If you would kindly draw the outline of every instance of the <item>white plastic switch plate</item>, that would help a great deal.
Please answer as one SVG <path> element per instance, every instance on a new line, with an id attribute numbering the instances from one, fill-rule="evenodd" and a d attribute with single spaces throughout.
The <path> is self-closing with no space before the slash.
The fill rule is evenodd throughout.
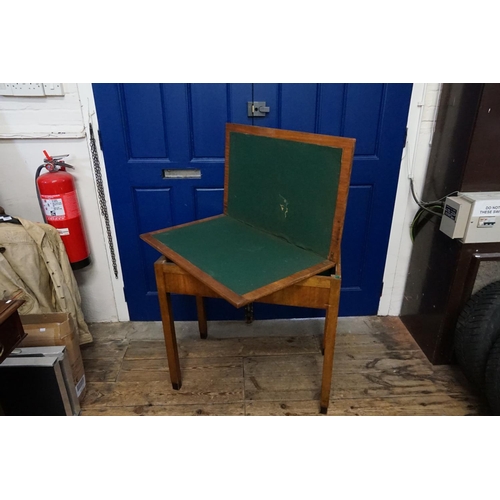
<path id="1" fill-rule="evenodd" d="M 17 96 L 43 96 L 45 95 L 42 83 L 11 83 L 12 95 Z"/>
<path id="2" fill-rule="evenodd" d="M 35 96 L 63 96 L 64 94 L 63 83 L 0 83 L 0 95 L 9 96 L 28 96 L 26 97 Z"/>
<path id="3" fill-rule="evenodd" d="M 43 84 L 45 95 L 50 96 L 60 96 L 64 95 L 63 87 L 63 83 L 45 83 Z"/>
<path id="4" fill-rule="evenodd" d="M 0 83 L 0 95 L 13 95 L 11 85 L 13 84 L 7 83 Z"/>

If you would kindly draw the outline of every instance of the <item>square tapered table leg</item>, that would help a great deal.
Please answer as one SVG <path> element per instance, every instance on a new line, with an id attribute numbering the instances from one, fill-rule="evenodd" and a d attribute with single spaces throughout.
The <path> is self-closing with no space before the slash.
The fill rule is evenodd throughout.
<path id="1" fill-rule="evenodd" d="M 177 390 L 181 388 L 182 383 L 180 365 L 174 324 L 170 294 L 166 292 L 165 280 L 165 276 L 162 270 L 160 263 L 155 263 L 155 272 L 158 294 L 164 336 L 165 340 L 170 377 L 173 389 Z"/>

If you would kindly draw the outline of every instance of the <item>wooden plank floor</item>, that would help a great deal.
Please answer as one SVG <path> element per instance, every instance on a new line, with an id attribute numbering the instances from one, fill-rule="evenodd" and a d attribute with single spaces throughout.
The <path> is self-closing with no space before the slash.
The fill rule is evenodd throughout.
<path id="1" fill-rule="evenodd" d="M 167 361 L 160 322 L 111 323 L 90 325 L 96 342 L 82 348 L 87 381 L 87 394 L 82 405 L 82 415 L 319 415 L 319 399 L 322 359 L 320 348 L 323 321 L 315 319 L 296 321 L 283 320 L 255 322 L 251 325 L 232 322 L 209 322 L 209 337 L 205 340 L 198 339 L 196 323 L 178 323 L 177 330 L 183 377 L 182 390 L 174 391 L 169 382 Z M 488 414 L 488 410 L 476 396 L 458 368 L 453 366 L 432 366 L 397 317 L 360 317 L 339 319 L 331 399 L 329 415 L 471 415 Z"/>

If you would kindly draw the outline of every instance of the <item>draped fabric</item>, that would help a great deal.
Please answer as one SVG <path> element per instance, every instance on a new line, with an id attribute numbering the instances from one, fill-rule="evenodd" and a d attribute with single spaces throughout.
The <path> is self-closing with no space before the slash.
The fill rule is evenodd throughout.
<path id="1" fill-rule="evenodd" d="M 72 315 L 77 324 L 80 344 L 90 343 L 93 339 L 84 318 L 81 306 L 81 297 L 62 239 L 55 228 L 47 224 L 36 223 L 17 217 L 22 225 L 6 223 L 0 223 L 0 299 L 15 297 L 26 301 L 19 310 L 21 315 L 56 312 L 66 312 Z"/>

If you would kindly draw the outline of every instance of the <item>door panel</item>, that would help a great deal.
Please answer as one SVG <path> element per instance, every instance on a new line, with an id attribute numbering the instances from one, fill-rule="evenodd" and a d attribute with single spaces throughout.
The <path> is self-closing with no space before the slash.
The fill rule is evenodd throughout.
<path id="1" fill-rule="evenodd" d="M 227 98 L 227 92 L 225 86 L 221 85 L 214 86 L 206 85 L 192 85 L 190 94 L 191 96 L 190 109 L 191 113 L 190 120 L 192 124 L 193 158 L 221 158 L 224 154 L 224 135 L 213 133 L 213 129 L 223 130 L 228 117 Z"/>
<path id="2" fill-rule="evenodd" d="M 342 248 L 343 283 L 340 313 L 344 315 L 375 314 L 378 305 L 410 95 L 412 85 L 352 84 L 95 84 L 94 90 L 125 284 L 125 293 L 132 320 L 158 320 L 159 315 L 153 265 L 159 254 L 139 239 L 141 233 L 222 213 L 225 124 L 231 122 L 351 137 L 357 139 Z M 255 304 L 256 318 L 318 316 L 322 311 Z M 241 319 L 244 313 L 221 300 L 210 299 L 207 308 L 209 319 Z M 195 299 L 188 297 L 174 297 L 175 319 L 195 319 Z M 271 111 L 264 117 L 247 118 L 247 101 L 266 101 Z M 201 179 L 164 179 L 164 171 L 200 169 Z"/>
<path id="3" fill-rule="evenodd" d="M 129 84 L 123 86 L 122 103 L 124 107 L 124 118 L 129 158 L 168 158 L 165 130 L 165 126 L 163 118 L 161 90 L 159 86 L 152 84 Z M 144 117 L 147 117 L 148 123 L 148 127 L 143 127 Z"/>
<path id="4" fill-rule="evenodd" d="M 383 111 L 383 94 L 387 86 L 380 84 L 359 84 L 344 87 L 344 107 L 342 132 L 341 135 L 356 138 L 356 148 L 355 153 L 358 157 L 363 156 L 376 155 L 379 138 L 380 127 L 379 127 Z"/>
<path id="5" fill-rule="evenodd" d="M 342 244 L 342 286 L 344 290 L 351 289 L 360 290 L 362 287 L 363 267 L 366 257 L 370 219 L 370 210 L 373 192 L 372 186 L 368 185 L 356 185 L 350 187 L 348 197 L 349 201 L 345 219 L 345 226 Z"/>
<path id="6" fill-rule="evenodd" d="M 223 206 L 224 188 L 195 188 L 195 219 L 202 219 L 223 213 Z"/>

